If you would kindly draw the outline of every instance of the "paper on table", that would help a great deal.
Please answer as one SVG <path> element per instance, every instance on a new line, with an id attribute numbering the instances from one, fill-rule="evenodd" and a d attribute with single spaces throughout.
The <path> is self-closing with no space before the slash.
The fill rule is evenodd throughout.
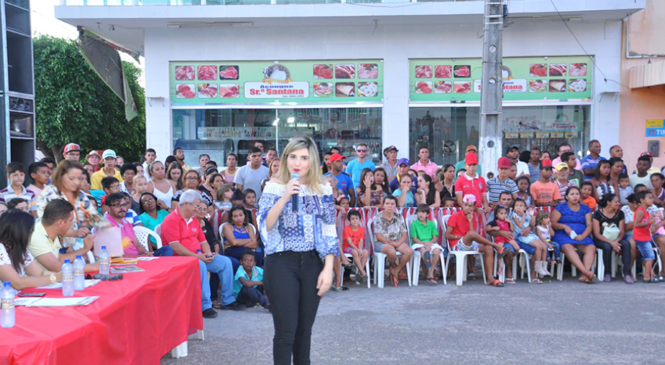
<path id="1" fill-rule="evenodd" d="M 56 283 L 45 286 L 36 288 L 37 289 L 61 289 L 62 287 L 62 283 Z M 94 279 L 96 280 L 85 280 L 85 288 L 89 287 L 94 286 L 100 283 L 102 281 L 100 280 Z"/>
<path id="2" fill-rule="evenodd" d="M 14 304 L 16 306 L 27 306 L 43 298 L 16 298 Z"/>
<path id="3" fill-rule="evenodd" d="M 136 257 L 132 258 L 133 260 L 144 261 L 149 261 L 158 259 L 159 257 L 142 256 L 140 257 Z"/>
<path id="4" fill-rule="evenodd" d="M 32 307 L 50 307 L 73 306 L 85 306 L 90 304 L 100 297 L 95 296 L 93 297 L 87 297 L 65 298 L 42 298 L 34 302 L 25 306 Z"/>

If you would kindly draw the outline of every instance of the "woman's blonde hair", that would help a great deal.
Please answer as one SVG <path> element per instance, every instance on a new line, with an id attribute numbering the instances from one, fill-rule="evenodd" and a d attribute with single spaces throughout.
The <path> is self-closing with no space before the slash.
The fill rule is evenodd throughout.
<path id="1" fill-rule="evenodd" d="M 276 176 L 280 183 L 285 185 L 292 179 L 287 164 L 289 155 L 295 151 L 307 148 L 309 156 L 309 170 L 304 180 L 304 184 L 307 185 L 308 189 L 319 195 L 322 195 L 321 184 L 326 184 L 322 176 L 320 165 L 320 160 L 316 143 L 311 139 L 307 137 L 298 137 L 292 139 L 285 148 L 281 157 L 280 168 Z"/>

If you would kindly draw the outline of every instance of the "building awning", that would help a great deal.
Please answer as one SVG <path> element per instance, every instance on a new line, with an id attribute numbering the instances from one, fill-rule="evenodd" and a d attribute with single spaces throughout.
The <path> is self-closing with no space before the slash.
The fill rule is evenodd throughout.
<path id="1" fill-rule="evenodd" d="M 631 67 L 629 71 L 630 73 L 629 85 L 631 89 L 653 86 L 665 84 L 665 61 L 661 61 L 643 65 Z"/>

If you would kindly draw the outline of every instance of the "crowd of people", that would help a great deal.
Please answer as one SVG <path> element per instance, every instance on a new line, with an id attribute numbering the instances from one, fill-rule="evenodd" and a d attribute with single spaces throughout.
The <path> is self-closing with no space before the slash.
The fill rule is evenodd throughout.
<path id="1" fill-rule="evenodd" d="M 377 274 L 365 269 L 375 253 L 384 253 L 390 266 L 386 273 L 395 287 L 406 277 L 406 265 L 414 259 L 422 260 L 422 272 L 414 272 L 432 285 L 455 273 L 438 258 L 452 251 L 479 251 L 488 285 L 499 287 L 517 282 L 512 262 L 521 251 L 531 260 L 531 283 L 542 283 L 541 278 L 562 269 L 564 258 L 580 272 L 581 283 L 611 282 L 612 258 L 620 256 L 624 282 L 631 284 L 637 281 L 635 266 L 642 267 L 642 282 L 655 283 L 664 280 L 665 270 L 658 263 L 665 261 L 664 172 L 654 167 L 651 153 L 643 153 L 633 167 L 623 160 L 623 148 L 613 145 L 604 158 L 599 141 L 590 141 L 588 154 L 579 160 L 569 144 L 561 145 L 555 156 L 534 147 L 524 152 L 512 145 L 494 166 L 484 166 L 484 171 L 497 171 L 483 177 L 476 146 L 467 146 L 463 160 L 440 167 L 430 159 L 430 152 L 425 146 L 418 151 L 418 160 L 413 163 L 394 146 L 385 147 L 383 162 L 378 166 L 368 158 L 368 146 L 362 142 L 355 145 L 355 156 L 349 163 L 336 147 L 322 153 L 321 174 L 330 187 L 335 210 L 337 235 L 333 268 L 336 274 L 333 291 L 349 290 L 340 272 L 341 264 L 350 268 L 352 280 L 361 285 Z M 263 286 L 264 257 L 269 254 L 264 241 L 276 233 L 265 230 L 261 207 L 277 204 L 274 182 L 286 164 L 275 149 L 265 149 L 259 140 L 248 152 L 246 164 L 240 163 L 238 154 L 227 154 L 223 169 L 206 154 L 199 155 L 199 167 L 187 166 L 183 148 L 177 148 L 161 162 L 154 149 L 147 149 L 141 162 L 129 163 L 112 150 L 92 151 L 84 156 L 76 143 L 66 145 L 61 162 L 47 157 L 26 167 L 16 161 L 7 165 L 8 187 L 0 191 L 0 281 L 10 281 L 17 290 L 61 281 L 60 270 L 64 260 L 87 254 L 93 247 L 93 231 L 116 226 L 121 232 L 125 255 L 190 256 L 198 258 L 202 287 L 202 314 L 207 318 L 217 317 L 216 309 L 240 310 L 257 304 L 269 310 L 272 306 Z M 163 245 L 160 249 L 153 238 L 143 245 L 134 233 L 137 226 L 158 232 Z M 605 264 L 605 275 L 599 278 L 592 270 L 595 259 Z M 469 256 L 469 279 L 476 279 L 474 255 Z M 88 263 L 85 272 L 98 271 L 98 263 Z M 494 270 L 495 255 L 500 265 Z"/>

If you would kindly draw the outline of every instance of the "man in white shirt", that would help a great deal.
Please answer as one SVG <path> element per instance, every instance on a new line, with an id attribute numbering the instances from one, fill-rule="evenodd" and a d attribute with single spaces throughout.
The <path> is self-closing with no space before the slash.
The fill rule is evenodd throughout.
<path id="1" fill-rule="evenodd" d="M 524 162 L 519 160 L 520 151 L 519 150 L 519 146 L 513 145 L 508 148 L 507 156 L 513 164 L 514 162 L 517 168 L 516 178 L 523 176 L 530 177 L 528 165 Z"/>
<path id="2" fill-rule="evenodd" d="M 156 160 L 156 152 L 153 148 L 148 148 L 146 151 L 145 156 L 145 160 L 143 163 L 143 167 L 144 175 L 149 182 L 151 179 L 149 175 L 149 168 L 150 164 Z"/>
<path id="3" fill-rule="evenodd" d="M 635 189 L 635 185 L 642 184 L 644 185 L 650 190 L 654 189 L 650 179 L 651 175 L 648 170 L 651 168 L 651 164 L 649 156 L 641 156 L 638 160 L 636 167 L 638 173 L 630 175 L 629 179 L 631 188 Z"/>
<path id="4" fill-rule="evenodd" d="M 242 191 L 246 189 L 252 189 L 256 194 L 256 201 L 259 202 L 262 193 L 261 190 L 261 183 L 263 180 L 268 178 L 269 173 L 269 169 L 262 165 L 263 159 L 261 150 L 256 147 L 251 147 L 249 157 L 250 163 L 239 169 L 235 176 L 234 181 L 236 188 Z"/>

